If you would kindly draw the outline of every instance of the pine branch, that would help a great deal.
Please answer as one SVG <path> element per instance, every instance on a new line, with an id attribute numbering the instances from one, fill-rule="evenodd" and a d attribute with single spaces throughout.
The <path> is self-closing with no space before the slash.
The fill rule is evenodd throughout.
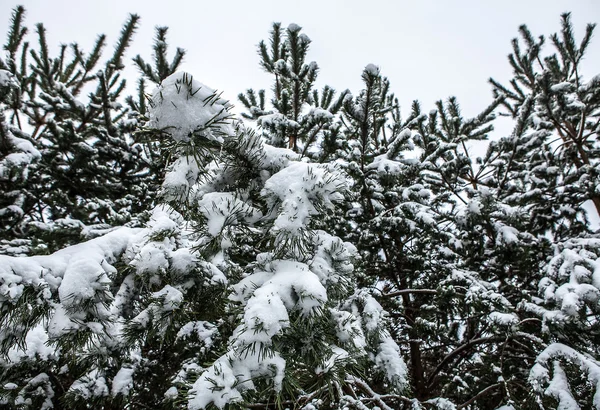
<path id="1" fill-rule="evenodd" d="M 128 21 L 124 25 L 121 31 L 121 35 L 116 44 L 112 58 L 106 63 L 105 72 L 105 76 L 108 81 L 110 81 L 114 73 L 123 69 L 124 67 L 122 60 L 127 49 L 130 45 L 134 34 L 137 28 L 140 17 L 135 14 L 131 14 Z"/>

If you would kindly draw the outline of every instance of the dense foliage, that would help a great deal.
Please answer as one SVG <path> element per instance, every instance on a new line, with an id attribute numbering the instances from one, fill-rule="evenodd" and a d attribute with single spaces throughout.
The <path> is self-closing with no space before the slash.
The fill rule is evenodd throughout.
<path id="1" fill-rule="evenodd" d="M 124 55 L 139 20 L 134 14 L 126 21 L 112 57 L 100 65 L 105 36 L 99 36 L 93 50 L 86 54 L 75 44 L 61 47 L 59 57 L 50 57 L 42 24 L 37 25 L 38 50 L 30 50 L 22 8 L 16 8 L 0 65 L 0 314 L 0 404 L 8 408 L 108 408 L 471 409 L 600 409 L 600 234 L 589 221 L 600 217 L 600 75 L 588 79 L 581 71 L 581 61 L 590 44 L 595 25 L 588 25 L 582 41 L 575 40 L 569 14 L 563 15 L 561 33 L 536 39 L 524 25 L 509 57 L 514 76 L 506 85 L 491 78 L 493 100 L 476 117 L 465 118 L 453 96 L 425 112 L 416 100 L 404 119 L 388 79 L 371 63 L 362 71 L 363 90 L 314 89 L 319 65 L 308 60 L 310 40 L 299 25 L 273 24 L 268 41 L 259 42 L 260 65 L 273 78 L 272 93 L 250 89 L 238 96 L 246 111 L 238 120 L 219 93 L 177 69 L 186 52 L 178 48 L 169 63 L 165 28 L 157 27 L 152 64 L 137 56 L 133 61 L 140 71 L 137 96 L 124 98 Z M 513 132 L 488 142 L 497 114 L 513 118 Z M 483 158 L 472 158 L 471 146 L 486 143 L 489 148 Z"/>

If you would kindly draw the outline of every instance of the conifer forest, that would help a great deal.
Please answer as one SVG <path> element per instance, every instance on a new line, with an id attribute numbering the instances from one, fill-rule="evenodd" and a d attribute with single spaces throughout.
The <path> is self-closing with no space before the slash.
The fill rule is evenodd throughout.
<path id="1" fill-rule="evenodd" d="M 315 86 L 320 67 L 311 58 L 311 40 L 300 25 L 273 23 L 257 46 L 260 67 L 272 79 L 269 90 L 247 88 L 231 103 L 193 74 L 179 70 L 187 51 L 169 46 L 167 27 L 157 27 L 152 48 L 132 59 L 126 55 L 140 22 L 138 14 L 128 16 L 114 45 L 101 34 L 89 51 L 67 41 L 54 53 L 43 24 L 29 25 L 24 7 L 14 8 L 0 58 L 0 409 L 150 409 L 447 410 L 600 409 L 600 232 L 597 221 L 600 216 L 600 72 L 582 73 L 581 62 L 586 54 L 600 51 L 592 39 L 596 24 L 588 24 L 576 37 L 573 23 L 589 16 L 556 15 L 561 27 L 557 33 L 533 33 L 523 24 L 515 34 L 507 63 L 514 73 L 508 81 L 488 80 L 489 103 L 473 118 L 464 117 L 456 97 L 444 98 L 431 107 L 400 107 L 390 82 L 376 64 L 364 64 L 361 90 L 342 90 Z M 512 131 L 490 138 L 498 117 L 511 121 Z M 472 144 L 488 147 L 484 155 L 473 157 Z M 140 78 L 125 78 L 124 68 L 134 66 Z"/>

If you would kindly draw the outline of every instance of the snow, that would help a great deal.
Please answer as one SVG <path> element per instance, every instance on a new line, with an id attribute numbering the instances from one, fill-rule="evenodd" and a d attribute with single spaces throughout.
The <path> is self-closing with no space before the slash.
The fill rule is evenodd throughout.
<path id="1" fill-rule="evenodd" d="M 69 389 L 69 391 L 74 392 L 86 399 L 89 399 L 95 396 L 109 396 L 109 389 L 105 378 L 98 369 L 94 369 L 73 383 Z"/>
<path id="2" fill-rule="evenodd" d="M 198 133 L 203 138 L 221 143 L 223 139 L 222 134 L 234 134 L 228 112 L 232 106 L 226 101 L 218 97 L 216 91 L 195 80 L 192 75 L 184 72 L 176 72 L 163 80 L 153 93 L 150 102 L 150 126 L 167 132 L 177 142 L 188 142 L 194 133 Z"/>
<path id="3" fill-rule="evenodd" d="M 18 86 L 18 84 L 17 80 L 14 75 L 10 72 L 6 70 L 2 69 L 0 69 L 0 87 Z"/>
<path id="4" fill-rule="evenodd" d="M 175 399 L 178 395 L 179 394 L 177 389 L 175 386 L 171 386 L 165 393 L 164 396 L 165 398 L 170 400 Z"/>
<path id="5" fill-rule="evenodd" d="M 383 320 L 383 310 L 381 306 L 374 298 L 369 295 L 365 295 L 364 302 L 363 319 L 365 323 L 366 330 L 372 332 L 379 328 Z"/>
<path id="6" fill-rule="evenodd" d="M 220 358 L 206 371 L 197 379 L 189 393 L 191 397 L 188 402 L 188 410 L 198 410 L 206 408 L 211 403 L 220 410 L 229 404 L 242 401 L 242 392 L 249 389 L 254 389 L 253 379 L 262 376 L 270 376 L 273 381 L 275 391 L 280 391 L 285 369 L 285 361 L 277 353 L 263 355 L 256 351 L 250 350 L 241 356 L 230 353 Z"/>
<path id="7" fill-rule="evenodd" d="M 490 322 L 500 325 L 505 326 L 511 326 L 516 324 L 520 321 L 517 315 L 513 313 L 491 312 L 488 317 Z"/>
<path id="8" fill-rule="evenodd" d="M 160 299 L 162 304 L 162 312 L 169 312 L 175 309 L 177 309 L 184 299 L 183 293 L 170 285 L 167 285 L 160 290 L 160 291 L 152 293 L 152 298 L 156 299 Z"/>
<path id="9" fill-rule="evenodd" d="M 49 360 L 54 353 L 54 349 L 48 345 L 49 337 L 42 324 L 38 324 L 28 332 L 25 338 L 25 342 L 24 349 L 22 349 L 18 346 L 14 346 L 8 353 L 8 357 L 10 361 L 16 363 L 25 358 L 32 360 Z"/>
<path id="10" fill-rule="evenodd" d="M 260 338 L 262 343 L 269 343 L 270 339 L 280 331 L 289 325 L 288 310 L 298 309 L 306 316 L 311 315 L 315 309 L 321 307 L 327 300 L 326 290 L 316 274 L 312 272 L 306 264 L 291 260 L 274 260 L 265 266 L 265 270 L 259 270 L 244 279 L 234 286 L 234 293 L 231 299 L 239 301 L 247 300 L 243 319 L 249 328 L 239 335 L 245 342 L 250 343 Z M 250 294 L 251 289 L 256 289 Z"/>
<path id="11" fill-rule="evenodd" d="M 272 288 L 275 286 L 263 286 L 255 291 L 252 297 L 248 301 L 244 310 L 244 319 L 247 329 L 241 329 L 236 339 L 245 344 L 250 345 L 255 342 L 266 344 L 270 344 L 273 337 L 289 326 L 289 321 L 288 312 L 280 295 Z"/>
<path id="12" fill-rule="evenodd" d="M 275 129 L 276 130 L 284 130 L 299 129 L 300 125 L 299 123 L 290 119 L 284 115 L 279 113 L 274 113 L 272 114 L 267 114 L 262 116 L 257 120 L 257 124 L 262 127 Z"/>
<path id="13" fill-rule="evenodd" d="M 196 321 L 194 322 L 189 322 L 182 327 L 180 329 L 177 334 L 177 339 L 190 337 L 193 334 L 197 336 L 199 340 L 203 341 L 204 345 L 209 348 L 213 345 L 213 338 L 218 332 L 217 327 L 213 324 L 209 322 L 205 321 Z"/>
<path id="14" fill-rule="evenodd" d="M 214 237 L 218 236 L 227 225 L 237 225 L 244 222 L 249 225 L 252 225 L 262 217 L 262 213 L 258 210 L 251 207 L 248 203 L 232 193 L 224 192 L 205 193 L 202 198 L 198 201 L 199 209 L 206 219 L 206 226 L 209 234 Z"/>
<path id="15" fill-rule="evenodd" d="M 289 165 L 291 161 L 296 161 L 300 159 L 300 155 L 289 149 L 275 147 L 264 143 L 263 148 L 265 155 L 263 158 L 262 163 L 265 168 L 271 169 L 276 172 Z"/>
<path id="16" fill-rule="evenodd" d="M 561 93 L 573 91 L 575 88 L 575 86 L 569 82 L 561 82 L 550 87 L 551 91 L 552 91 L 556 93 Z"/>
<path id="17" fill-rule="evenodd" d="M 316 375 L 320 375 L 326 373 L 333 369 L 337 362 L 343 361 L 349 357 L 349 355 L 347 351 L 337 346 L 332 346 L 332 353 L 330 357 L 326 359 L 322 366 L 318 366 L 315 370 Z"/>
<path id="18" fill-rule="evenodd" d="M 404 386 L 407 382 L 408 372 L 407 367 L 401 356 L 399 347 L 391 336 L 387 335 L 387 333 L 379 345 L 377 354 L 375 358 L 375 363 L 378 368 L 382 370 L 388 380 L 396 386 Z"/>
<path id="19" fill-rule="evenodd" d="M 18 299 L 21 295 L 24 285 L 43 286 L 48 286 L 50 291 L 58 291 L 62 301 L 68 305 L 86 299 L 91 295 L 93 290 L 99 290 L 105 283 L 106 273 L 111 270 L 107 262 L 114 261 L 125 249 L 129 243 L 141 229 L 126 228 L 124 227 L 92 240 L 60 250 L 51 255 L 22 258 L 0 255 L 0 301 Z"/>
<path id="20" fill-rule="evenodd" d="M 339 191 L 344 189 L 343 182 L 331 167 L 304 163 L 294 163 L 280 171 L 267 180 L 262 193 L 268 200 L 271 207 L 275 207 L 279 203 L 280 210 L 272 228 L 276 231 L 284 232 L 296 236 L 300 235 L 302 228 L 306 226 L 312 216 L 319 214 L 315 206 L 317 200 L 322 201 L 322 205 L 328 208 L 332 208 L 334 203 L 344 198 Z"/>
<path id="21" fill-rule="evenodd" d="M 457 408 L 450 400 L 443 398 L 441 398 L 437 397 L 439 398 L 430 399 L 425 402 L 425 403 L 432 404 L 434 405 L 436 409 L 443 410 L 456 410 Z"/>
<path id="22" fill-rule="evenodd" d="M 554 375 L 550 383 L 545 391 L 545 394 L 555 398 L 558 402 L 558 409 L 563 410 L 579 410 L 580 408 L 570 391 L 566 375 L 559 362 L 555 361 L 554 364 Z"/>
<path id="23" fill-rule="evenodd" d="M 288 25 L 287 30 L 291 32 L 296 32 L 301 30 L 301 28 L 298 24 L 292 23 Z"/>
<path id="24" fill-rule="evenodd" d="M 163 194 L 167 200 L 180 200 L 186 197 L 191 190 L 192 187 L 197 183 L 200 172 L 199 165 L 196 158 L 192 156 L 181 156 L 183 157 L 177 158 L 166 173 L 162 186 Z"/>
<path id="25" fill-rule="evenodd" d="M 496 242 L 499 245 L 504 244 L 508 245 L 518 243 L 519 239 L 518 238 L 518 234 L 519 234 L 518 230 L 512 227 L 505 225 L 500 222 L 497 222 L 495 227 L 498 233 L 497 235 Z"/>
<path id="26" fill-rule="evenodd" d="M 365 67 L 364 71 L 369 74 L 373 76 L 378 76 L 380 71 L 378 67 L 376 65 L 372 64 L 369 64 Z"/>
<path id="27" fill-rule="evenodd" d="M 166 271 L 169 265 L 169 260 L 168 262 L 166 251 L 162 244 L 152 242 L 144 245 L 140 250 L 135 260 L 132 261 L 131 265 L 135 267 L 138 275 L 143 276 L 147 273 L 162 272 Z"/>
<path id="28" fill-rule="evenodd" d="M 111 392 L 112 396 L 116 396 L 120 394 L 124 396 L 128 396 L 130 390 L 133 385 L 133 379 L 134 369 L 127 367 L 122 367 L 115 376 L 112 381 L 112 385 Z"/>
<path id="29" fill-rule="evenodd" d="M 532 385 L 539 390 L 541 386 L 547 383 L 549 379 L 549 365 L 552 364 L 553 370 L 553 376 L 545 392 L 559 401 L 559 408 L 568 410 L 580 409 L 574 400 L 564 371 L 560 365 L 559 359 L 568 361 L 579 368 L 582 377 L 586 377 L 591 385 L 595 387 L 595 392 L 592 401 L 595 408 L 600 410 L 600 365 L 594 360 L 561 343 L 552 343 L 541 352 L 536 359 L 536 363 L 532 369 L 529 376 L 529 380 Z"/>
<path id="30" fill-rule="evenodd" d="M 360 323 L 360 318 L 347 311 L 339 311 L 332 308 L 330 311 L 336 325 L 336 335 L 339 341 L 343 344 L 348 343 L 352 343 L 353 346 L 359 349 L 364 349 L 367 345 L 366 339 Z"/>
<path id="31" fill-rule="evenodd" d="M 311 120 L 326 122 L 332 120 L 335 116 L 329 111 L 318 107 L 314 107 L 309 110 L 309 111 L 306 115 L 306 116 L 311 118 Z"/>

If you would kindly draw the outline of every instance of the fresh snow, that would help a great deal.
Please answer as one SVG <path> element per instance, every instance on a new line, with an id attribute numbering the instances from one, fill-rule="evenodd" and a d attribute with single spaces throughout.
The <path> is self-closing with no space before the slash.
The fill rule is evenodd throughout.
<path id="1" fill-rule="evenodd" d="M 223 142 L 223 133 L 232 133 L 230 122 L 226 120 L 229 116 L 228 112 L 232 106 L 228 102 L 218 97 L 216 91 L 195 80 L 192 75 L 184 72 L 177 72 L 164 79 L 152 94 L 150 114 L 150 126 L 168 133 L 178 142 L 188 142 L 194 133 L 199 133 L 204 138 L 218 142 Z"/>

